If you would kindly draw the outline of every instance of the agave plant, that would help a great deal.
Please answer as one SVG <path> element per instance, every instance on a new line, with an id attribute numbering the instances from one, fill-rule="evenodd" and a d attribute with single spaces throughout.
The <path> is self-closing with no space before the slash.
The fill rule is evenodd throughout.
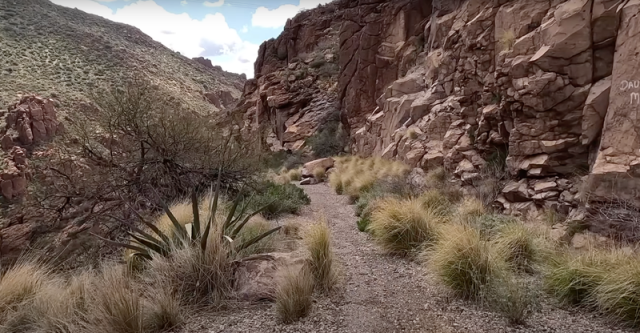
<path id="1" fill-rule="evenodd" d="M 207 249 L 208 238 L 212 232 L 212 228 L 219 233 L 219 236 L 228 242 L 230 250 L 237 253 L 259 242 L 279 230 L 280 226 L 273 228 L 250 239 L 239 243 L 234 241 L 252 217 L 258 214 L 272 203 L 266 205 L 247 214 L 247 210 L 251 199 L 241 205 L 243 199 L 242 195 L 238 195 L 227 215 L 223 224 L 218 228 L 220 221 L 216 221 L 216 214 L 219 204 L 220 180 L 218 180 L 213 197 L 209 203 L 209 216 L 203 220 L 200 215 L 198 199 L 195 190 L 191 195 L 191 201 L 193 212 L 193 222 L 185 225 L 180 224 L 165 202 L 161 202 L 163 209 L 172 223 L 175 237 L 170 237 L 153 224 L 144 219 L 138 212 L 134 210 L 135 214 L 145 226 L 149 227 L 150 233 L 132 225 L 128 234 L 132 239 L 131 243 L 118 242 L 102 238 L 105 241 L 111 244 L 132 250 L 132 256 L 146 260 L 151 260 L 154 253 L 167 257 L 175 247 L 186 246 L 199 246 L 203 252 Z"/>

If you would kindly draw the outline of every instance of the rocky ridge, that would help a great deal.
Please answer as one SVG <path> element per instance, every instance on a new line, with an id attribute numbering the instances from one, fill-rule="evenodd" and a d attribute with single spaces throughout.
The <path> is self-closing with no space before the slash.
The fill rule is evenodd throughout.
<path id="1" fill-rule="evenodd" d="M 310 31 L 329 21 L 340 30 L 337 35 L 340 70 L 335 82 L 338 94 L 321 98 L 340 106 L 343 122 L 350 131 L 352 152 L 363 156 L 375 155 L 402 160 L 412 166 L 425 169 L 443 166 L 465 185 L 486 177 L 485 170 L 488 164 L 505 164 L 509 180 L 496 201 L 508 212 L 517 213 L 550 208 L 566 213 L 575 212 L 583 202 L 616 201 L 631 202 L 639 208 L 637 171 L 638 123 L 633 115 L 640 101 L 634 57 L 637 51 L 637 25 L 640 0 L 513 0 L 407 1 L 337 1 L 329 5 L 331 16 L 322 16 L 328 10 L 320 8 L 306 12 L 289 21 L 282 35 L 276 40 L 263 44 L 256 66 L 257 83 L 248 82 L 244 96 L 246 118 L 268 111 L 283 119 L 276 125 L 277 131 L 287 133 L 299 115 L 294 109 L 280 107 L 296 100 L 262 85 L 273 75 L 295 64 L 296 56 L 303 50 L 318 49 L 319 38 Z M 278 61 L 265 61 L 265 54 L 281 54 Z M 258 90 L 262 100 L 251 97 Z M 298 148 L 303 142 L 298 140 L 291 148 Z"/>

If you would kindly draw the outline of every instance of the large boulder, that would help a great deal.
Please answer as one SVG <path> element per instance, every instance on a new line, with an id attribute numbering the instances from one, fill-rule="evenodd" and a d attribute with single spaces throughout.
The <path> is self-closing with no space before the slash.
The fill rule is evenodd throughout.
<path id="1" fill-rule="evenodd" d="M 285 269 L 300 270 L 303 266 L 305 261 L 303 257 L 296 256 L 292 253 L 271 253 L 251 256 L 235 262 L 234 271 L 234 290 L 238 299 L 244 301 L 271 301 L 275 299 L 275 293 L 280 272 Z"/>
<path id="2" fill-rule="evenodd" d="M 325 171 L 325 172 L 334 166 L 335 162 L 333 158 L 329 157 L 327 158 L 323 158 L 308 162 L 303 165 L 302 173 L 302 177 L 305 178 L 313 177 L 313 174 L 316 169 L 321 169 Z"/>

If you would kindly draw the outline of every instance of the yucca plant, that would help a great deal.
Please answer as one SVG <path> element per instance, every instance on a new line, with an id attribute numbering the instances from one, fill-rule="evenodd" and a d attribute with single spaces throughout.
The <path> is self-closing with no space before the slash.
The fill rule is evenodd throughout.
<path id="1" fill-rule="evenodd" d="M 220 179 L 218 179 L 214 194 L 209 203 L 209 216 L 203 220 L 200 215 L 198 199 L 195 190 L 191 195 L 191 201 L 193 212 L 193 222 L 185 225 L 180 224 L 165 202 L 161 202 L 163 210 L 172 223 L 174 237 L 170 237 L 155 225 L 143 218 L 141 214 L 134 210 L 135 214 L 142 223 L 149 228 L 151 232 L 147 232 L 131 224 L 128 234 L 133 240 L 127 243 L 114 241 L 102 238 L 105 242 L 134 251 L 131 255 L 132 259 L 152 260 L 154 253 L 167 257 L 173 249 L 185 246 L 198 246 L 205 252 L 210 234 L 218 225 L 222 227 L 213 231 L 219 230 L 219 236 L 230 244 L 229 249 L 235 253 L 239 252 L 259 242 L 279 230 L 280 226 L 276 227 L 247 240 L 235 244 L 234 241 L 252 217 L 260 213 L 271 204 L 271 202 L 247 214 L 251 199 L 241 205 L 242 198 L 239 194 L 234 201 L 227 215 L 223 224 L 217 224 L 222 221 L 216 221 L 216 213 L 219 207 L 220 187 Z"/>

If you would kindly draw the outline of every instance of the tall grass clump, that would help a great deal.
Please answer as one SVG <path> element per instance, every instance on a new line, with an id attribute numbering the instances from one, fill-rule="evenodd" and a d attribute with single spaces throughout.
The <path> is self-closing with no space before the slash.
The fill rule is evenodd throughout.
<path id="1" fill-rule="evenodd" d="M 409 199 L 387 198 L 377 202 L 371 214 L 371 221 L 368 228 L 377 244 L 387 253 L 405 255 L 418 248 L 426 242 L 430 242 L 434 240 L 437 228 L 445 222 L 445 218 L 435 210 L 425 207 L 422 201 L 418 199 Z"/>
<path id="2" fill-rule="evenodd" d="M 497 251 L 492 247 L 490 242 L 484 240 L 479 231 L 468 224 L 456 223 L 443 226 L 438 233 L 438 239 L 432 247 L 426 250 L 424 255 L 430 268 L 441 282 L 460 296 L 467 299 L 475 299 L 480 296 L 485 286 L 504 269 L 504 262 Z"/>
<path id="3" fill-rule="evenodd" d="M 614 319 L 622 321 L 632 326 L 636 327 L 640 325 L 640 262 L 636 257 L 618 266 L 610 268 L 612 269 L 597 287 L 593 291 L 595 303 L 598 309 L 612 316 Z"/>
<path id="4" fill-rule="evenodd" d="M 185 319 L 183 311 L 183 306 L 180 301 L 175 295 L 171 287 L 169 286 L 160 285 L 153 289 L 147 290 L 144 305 L 145 310 L 144 317 L 145 327 L 148 332 L 164 332 L 180 326 L 184 323 Z"/>
<path id="5" fill-rule="evenodd" d="M 302 174 L 300 168 L 296 168 L 298 169 L 292 169 L 287 172 L 287 176 L 288 176 L 290 180 L 295 181 L 300 181 L 302 178 Z"/>
<path id="6" fill-rule="evenodd" d="M 473 197 L 465 198 L 461 203 L 457 205 L 454 213 L 456 221 L 473 224 L 479 218 L 486 214 L 486 209 L 483 203 L 479 200 Z"/>
<path id="7" fill-rule="evenodd" d="M 148 284 L 158 286 L 168 286 L 170 290 L 183 305 L 196 307 L 209 306 L 219 306 L 224 299 L 229 295 L 232 287 L 232 271 L 231 262 L 234 258 L 218 232 L 213 231 L 207 241 L 207 245 L 204 251 L 197 247 L 187 246 L 173 250 L 170 257 L 156 256 L 149 262 L 149 266 L 145 275 L 149 279 Z"/>
<path id="8" fill-rule="evenodd" d="M 292 323 L 308 315 L 312 307 L 313 301 L 314 279 L 313 273 L 305 265 L 299 270 L 294 270 L 290 268 L 285 270 L 280 278 L 276 289 L 275 306 L 275 310 L 277 318 L 280 322 L 287 324 Z"/>
<path id="9" fill-rule="evenodd" d="M 121 333 L 137 333 L 144 332 L 144 315 L 142 298 L 139 290 L 131 278 L 123 267 L 113 266 L 105 266 L 98 278 L 92 286 L 88 312 L 88 323 L 94 331 Z"/>
<path id="10" fill-rule="evenodd" d="M 273 228 L 272 224 L 261 216 L 257 215 L 252 217 L 239 233 L 235 241 L 242 242 L 247 242 L 255 237 L 267 232 Z M 255 254 L 271 252 L 275 250 L 276 236 L 275 234 L 271 234 L 262 240 L 238 252 L 240 256 L 246 256 Z"/>
<path id="11" fill-rule="evenodd" d="M 485 303 L 495 311 L 503 315 L 511 325 L 524 325 L 528 319 L 540 308 L 539 295 L 531 285 L 524 280 L 504 272 L 501 276 L 494 278 L 490 283 L 483 296 Z"/>
<path id="12" fill-rule="evenodd" d="M 316 285 L 325 292 L 331 291 L 337 282 L 337 277 L 334 265 L 334 257 L 331 245 L 331 239 L 330 230 L 325 218 L 321 218 L 319 222 L 310 226 L 306 231 L 303 238 L 310 256 L 309 260 L 309 264 L 311 271 L 315 277 Z"/>
<path id="13" fill-rule="evenodd" d="M 408 166 L 401 162 L 386 160 L 378 157 L 374 158 L 363 158 L 352 156 L 336 158 L 336 169 L 329 178 L 330 184 L 338 194 L 348 194 L 354 204 L 362 194 L 371 190 L 378 181 L 391 178 L 398 177 L 404 178 L 410 169 Z"/>
<path id="14" fill-rule="evenodd" d="M 33 299 L 43 288 L 47 288 L 53 282 L 54 278 L 50 270 L 45 266 L 35 261 L 26 260 L 17 264 L 5 272 L 0 279 L 0 323 L 11 311 L 15 311 L 18 306 Z"/>
<path id="15" fill-rule="evenodd" d="M 495 240 L 496 246 L 508 263 L 518 270 L 532 273 L 536 265 L 541 262 L 543 247 L 542 239 L 536 237 L 535 232 L 521 223 L 510 223 L 503 226 Z"/>
<path id="16" fill-rule="evenodd" d="M 432 211 L 437 214 L 444 215 L 450 214 L 453 206 L 452 202 L 437 189 L 432 189 L 419 196 L 418 200 L 422 203 L 426 210 Z"/>
<path id="17" fill-rule="evenodd" d="M 554 297 L 564 304 L 589 306 L 593 305 L 593 298 L 595 289 L 602 284 L 609 272 L 624 264 L 628 260 L 627 255 L 618 250 L 604 250 L 590 249 L 586 252 L 582 253 L 563 253 L 556 256 L 549 261 L 544 278 L 545 287 Z"/>

